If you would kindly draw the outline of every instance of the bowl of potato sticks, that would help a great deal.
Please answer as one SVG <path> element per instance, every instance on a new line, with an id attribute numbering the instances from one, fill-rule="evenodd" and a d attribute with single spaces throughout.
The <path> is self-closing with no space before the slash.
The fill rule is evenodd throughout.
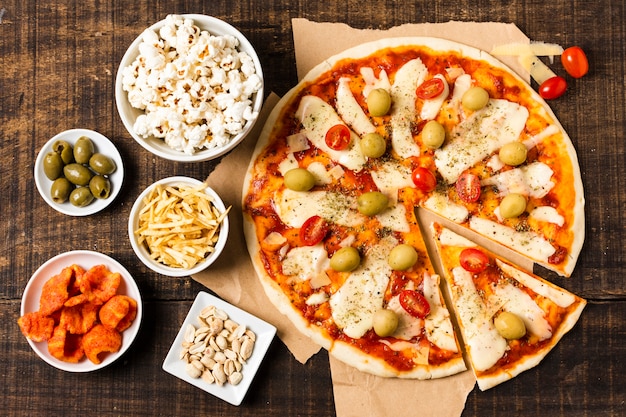
<path id="1" fill-rule="evenodd" d="M 189 177 L 175 176 L 160 180 L 147 187 L 137 198 L 131 210 L 128 226 L 129 239 L 136 254 L 143 263 L 153 271 L 166 276 L 177 277 L 192 275 L 209 267 L 220 255 L 227 243 L 229 227 L 228 214 L 230 207 L 226 208 L 220 196 L 204 182 Z"/>

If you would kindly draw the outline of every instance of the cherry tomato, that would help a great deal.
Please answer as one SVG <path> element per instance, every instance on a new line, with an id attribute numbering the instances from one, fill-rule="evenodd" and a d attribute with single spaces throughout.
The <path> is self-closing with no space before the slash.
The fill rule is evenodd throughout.
<path id="1" fill-rule="evenodd" d="M 327 221 L 319 216 L 316 215 L 309 218 L 305 221 L 301 227 L 300 232 L 300 239 L 303 244 L 308 246 L 312 246 L 317 244 L 325 237 L 328 232 L 329 227 Z"/>
<path id="2" fill-rule="evenodd" d="M 435 175 L 431 171 L 426 168 L 422 167 L 418 167 L 413 170 L 412 175 L 412 179 L 417 188 L 425 192 L 430 192 L 436 188 L 437 182 Z"/>
<path id="3" fill-rule="evenodd" d="M 457 180 L 455 185 L 457 193 L 460 199 L 465 202 L 468 203 L 476 202 L 480 198 L 481 192 L 481 185 L 479 177 L 476 175 L 468 172 L 464 172 Z"/>
<path id="4" fill-rule="evenodd" d="M 539 93 L 541 97 L 548 100 L 555 99 L 563 95 L 567 88 L 567 82 L 563 77 L 559 76 L 555 76 L 548 79 L 541 84 L 539 88 Z"/>
<path id="5" fill-rule="evenodd" d="M 433 78 L 424 82 L 417 88 L 416 93 L 418 98 L 423 99 L 431 99 L 436 97 L 440 95 L 444 90 L 444 81 L 439 78 Z"/>
<path id="6" fill-rule="evenodd" d="M 325 142 L 331 149 L 336 150 L 343 150 L 347 149 L 349 145 L 351 140 L 350 131 L 346 125 L 338 124 L 331 127 L 327 132 L 325 136 Z"/>
<path id="7" fill-rule="evenodd" d="M 412 290 L 403 290 L 399 295 L 399 301 L 404 310 L 406 310 L 410 315 L 414 317 L 423 318 L 427 316 L 430 312 L 430 306 L 426 298 L 420 293 L 416 291 Z"/>
<path id="8" fill-rule="evenodd" d="M 466 248 L 461 252 L 459 260 L 462 267 L 466 270 L 473 273 L 478 273 L 484 271 L 488 267 L 489 263 L 489 257 L 485 253 L 478 249 L 474 248 Z"/>
<path id="9" fill-rule="evenodd" d="M 568 73 L 570 75 L 575 78 L 580 78 L 585 75 L 588 71 L 589 67 L 587 58 L 585 53 L 580 47 L 576 46 L 572 46 L 564 50 L 561 56 L 561 61 L 563 66 Z"/>

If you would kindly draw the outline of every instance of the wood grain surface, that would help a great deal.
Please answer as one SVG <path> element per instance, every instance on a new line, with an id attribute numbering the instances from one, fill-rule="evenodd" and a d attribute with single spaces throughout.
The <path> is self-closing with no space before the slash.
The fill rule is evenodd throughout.
<path id="1" fill-rule="evenodd" d="M 148 271 L 135 256 L 127 238 L 126 223 L 134 199 L 145 186 L 165 176 L 182 175 L 203 178 L 211 172 L 216 163 L 180 164 L 154 157 L 133 141 L 118 117 L 114 99 L 114 81 L 119 62 L 129 44 L 146 27 L 172 13 L 201 13 L 224 19 L 242 31 L 259 52 L 265 76 L 266 91 L 282 95 L 297 83 L 291 26 L 291 18 L 346 23 L 354 27 L 383 29 L 405 23 L 460 21 L 492 21 L 514 23 L 532 40 L 580 46 L 589 54 L 590 72 L 584 78 L 570 81 L 568 93 L 550 105 L 570 135 L 578 153 L 586 196 L 586 242 L 571 279 L 551 277 L 555 282 L 590 301 L 578 325 L 539 366 L 485 393 L 474 388 L 467 401 L 463 416 L 626 416 L 626 389 L 623 382 L 626 371 L 626 274 L 625 257 L 626 229 L 625 86 L 626 14 L 624 1 L 541 0 L 405 1 L 364 2 L 352 0 L 337 2 L 295 0 L 133 1 L 66 1 L 4 0 L 0 5 L 0 178 L 1 184 L 0 215 L 0 414 L 10 416 L 53 415 L 140 416 L 234 415 L 335 416 L 335 410 L 327 356 L 324 351 L 302 366 L 276 338 L 244 404 L 233 407 L 161 371 L 161 365 L 170 345 L 197 292 L 205 288 L 189 278 L 169 279 Z M 78 249 L 96 250 L 114 257 L 130 270 L 143 293 L 145 312 L 139 337 L 120 362 L 92 374 L 73 374 L 54 369 L 35 356 L 17 326 L 21 297 L 28 279 L 41 264 L 58 253 Z M 33 178 L 33 165 L 40 147 L 55 134 L 69 128 L 89 128 L 110 137 L 122 154 L 127 175 L 120 195 L 109 209 L 89 217 L 67 217 L 56 212 L 38 195 Z M 564 73 L 558 62 L 554 64 L 555 71 Z"/>

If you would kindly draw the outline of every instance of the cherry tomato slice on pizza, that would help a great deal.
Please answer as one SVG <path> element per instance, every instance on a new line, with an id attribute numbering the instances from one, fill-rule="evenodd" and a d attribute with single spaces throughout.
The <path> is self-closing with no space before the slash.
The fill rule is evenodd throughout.
<path id="1" fill-rule="evenodd" d="M 548 79 L 542 83 L 539 87 L 539 93 L 541 97 L 547 100 L 555 99 L 563 95 L 567 88 L 567 81 L 563 77 L 559 76 L 555 76 Z"/>
<path id="2" fill-rule="evenodd" d="M 327 146 L 334 150 L 343 150 L 347 149 L 350 143 L 351 139 L 350 131 L 348 127 L 342 124 L 338 124 L 331 127 L 327 132 L 325 136 L 325 142 Z"/>
<path id="3" fill-rule="evenodd" d="M 459 260 L 462 267 L 466 270 L 473 273 L 479 273 L 485 270 L 488 266 L 490 261 L 488 256 L 483 252 L 476 248 L 465 248 L 460 254 Z"/>
<path id="4" fill-rule="evenodd" d="M 476 202 L 480 197 L 481 193 L 481 185 L 479 177 L 476 175 L 468 172 L 464 172 L 457 180 L 455 185 L 457 193 L 460 199 L 465 202 L 468 203 Z"/>
<path id="5" fill-rule="evenodd" d="M 412 175 L 412 180 L 416 187 L 421 190 L 425 192 L 429 192 L 434 190 L 437 185 L 437 181 L 435 175 L 431 171 L 426 168 L 422 167 L 418 167 L 413 170 Z"/>
<path id="6" fill-rule="evenodd" d="M 417 97 L 421 99 L 432 99 L 440 95 L 444 90 L 444 81 L 439 78 L 433 78 L 426 81 L 416 88 L 416 93 Z"/>
<path id="7" fill-rule="evenodd" d="M 427 316 L 430 312 L 430 306 L 426 298 L 420 293 L 414 290 L 403 290 L 399 295 L 399 301 L 403 309 L 407 311 L 410 315 L 414 317 L 423 318 Z"/>
<path id="8" fill-rule="evenodd" d="M 309 218 L 305 221 L 301 227 L 300 232 L 300 239 L 303 244 L 309 246 L 313 246 L 322 241 L 328 232 L 329 228 L 327 221 L 321 217 L 316 215 Z"/>
<path id="9" fill-rule="evenodd" d="M 561 56 L 561 61 L 564 68 L 573 78 L 580 78 L 588 72 L 589 66 L 587 57 L 584 51 L 580 47 L 576 46 L 572 46 L 564 50 Z"/>

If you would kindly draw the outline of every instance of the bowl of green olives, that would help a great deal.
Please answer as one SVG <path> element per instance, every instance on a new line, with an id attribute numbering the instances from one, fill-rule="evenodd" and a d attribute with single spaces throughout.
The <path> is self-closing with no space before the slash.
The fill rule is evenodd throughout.
<path id="1" fill-rule="evenodd" d="M 109 139 L 100 133 L 86 129 L 70 129 L 54 136 L 42 147 L 35 161 L 34 174 L 36 186 L 43 199 L 54 209 L 64 214 L 72 216 L 87 216 L 100 211 L 109 206 L 119 193 L 123 182 L 124 170 L 120 153 Z"/>

